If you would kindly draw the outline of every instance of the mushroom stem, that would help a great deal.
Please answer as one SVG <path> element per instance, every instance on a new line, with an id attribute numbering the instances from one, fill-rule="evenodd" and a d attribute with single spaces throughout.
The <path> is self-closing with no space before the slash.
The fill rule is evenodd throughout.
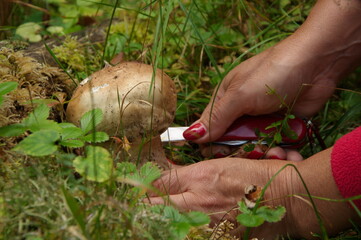
<path id="1" fill-rule="evenodd" d="M 143 142 L 129 143 L 129 148 L 125 147 L 123 143 L 119 142 L 119 140 L 105 142 L 100 145 L 110 150 L 120 161 L 129 161 L 134 163 L 139 166 L 144 164 L 149 161 L 153 162 L 163 169 L 170 169 L 170 164 L 166 157 L 162 142 L 161 141 L 160 136 L 157 136 L 150 140 L 151 141 Z"/>

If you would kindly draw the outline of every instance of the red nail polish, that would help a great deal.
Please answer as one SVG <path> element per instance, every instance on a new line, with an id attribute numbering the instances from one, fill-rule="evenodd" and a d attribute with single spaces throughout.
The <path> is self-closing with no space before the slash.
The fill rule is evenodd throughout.
<path id="1" fill-rule="evenodd" d="M 275 155 L 272 155 L 267 158 L 272 159 L 276 159 L 283 160 L 283 159 Z"/>
<path id="2" fill-rule="evenodd" d="M 189 128 L 183 133 L 183 137 L 187 140 L 191 140 L 189 141 L 195 140 L 205 135 L 206 131 L 206 130 L 203 125 L 204 124 L 198 123 Z"/>
<path id="3" fill-rule="evenodd" d="M 249 152 L 247 156 L 247 158 L 254 159 L 260 159 L 264 154 L 263 152 L 259 152 L 254 150 L 250 152 Z"/>

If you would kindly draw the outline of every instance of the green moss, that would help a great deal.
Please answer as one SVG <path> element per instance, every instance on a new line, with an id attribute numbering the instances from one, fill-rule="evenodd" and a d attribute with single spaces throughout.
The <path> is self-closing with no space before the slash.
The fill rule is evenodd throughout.
<path id="1" fill-rule="evenodd" d="M 53 50 L 54 53 L 60 62 L 67 64 L 68 68 L 73 69 L 73 70 L 82 72 L 86 70 L 86 61 L 84 53 L 84 46 L 78 41 L 76 37 L 66 37 L 63 44 L 59 46 L 56 46 Z"/>

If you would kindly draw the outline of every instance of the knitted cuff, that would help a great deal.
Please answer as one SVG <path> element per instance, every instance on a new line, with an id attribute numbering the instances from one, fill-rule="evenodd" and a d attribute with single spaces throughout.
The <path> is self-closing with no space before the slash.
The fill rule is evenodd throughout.
<path id="1" fill-rule="evenodd" d="M 342 196 L 346 198 L 354 196 L 361 195 L 361 127 L 356 128 L 356 129 L 340 138 L 335 144 L 332 151 L 331 158 L 331 166 L 334 179 Z M 353 201 L 360 210 L 361 208 L 361 199 Z"/>

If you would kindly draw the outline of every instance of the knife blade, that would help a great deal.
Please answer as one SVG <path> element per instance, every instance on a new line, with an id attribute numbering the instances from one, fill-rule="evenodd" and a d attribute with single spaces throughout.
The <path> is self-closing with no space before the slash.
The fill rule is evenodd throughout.
<path id="1" fill-rule="evenodd" d="M 252 116 L 244 116 L 235 120 L 233 124 L 226 130 L 225 134 L 213 143 L 234 146 L 238 146 L 249 142 L 258 143 L 262 139 L 259 135 L 260 132 L 267 134 L 272 134 L 272 131 L 278 130 L 274 127 L 269 127 L 273 124 L 284 119 L 284 116 L 275 114 L 268 114 L 270 115 Z M 288 119 L 288 125 L 293 132 L 295 137 L 291 138 L 283 134 L 281 143 L 277 145 L 292 147 L 297 147 L 303 144 L 306 137 L 307 127 L 306 123 L 300 118 L 296 117 L 292 119 Z M 183 136 L 183 132 L 189 127 L 169 127 L 161 136 L 161 141 L 164 142 L 187 141 Z M 265 142 L 261 143 L 265 145 Z"/>

